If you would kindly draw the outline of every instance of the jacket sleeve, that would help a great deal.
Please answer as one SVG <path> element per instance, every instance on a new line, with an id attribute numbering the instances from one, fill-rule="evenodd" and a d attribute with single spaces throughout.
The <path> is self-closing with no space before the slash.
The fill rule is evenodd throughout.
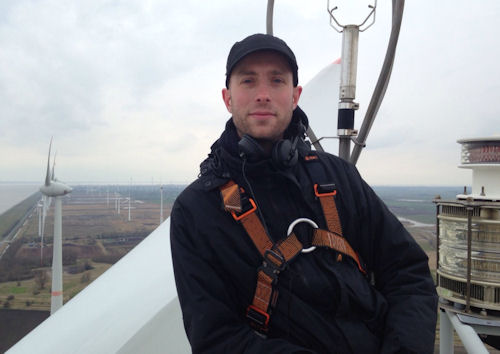
<path id="1" fill-rule="evenodd" d="M 433 353 L 434 347 L 435 330 L 437 318 L 437 296 L 434 283 L 429 271 L 428 257 L 404 227 L 377 196 L 369 186 L 363 181 L 363 192 L 367 202 L 362 213 L 366 216 L 361 219 L 368 221 L 362 226 L 364 235 L 369 235 L 371 253 L 366 257 L 371 261 L 369 267 L 374 271 L 375 285 L 387 300 L 389 307 L 385 320 L 383 343 L 381 353 Z"/>
<path id="2" fill-rule="evenodd" d="M 207 254 L 206 249 L 208 241 L 201 238 L 196 226 L 197 221 L 192 212 L 190 207 L 184 206 L 178 199 L 173 208 L 171 215 L 171 247 L 177 290 L 183 314 L 184 325 L 193 353 L 311 353 L 313 352 L 290 343 L 283 339 L 264 339 L 255 333 L 246 322 L 242 314 L 243 310 L 237 305 L 236 301 L 229 290 L 234 286 L 226 274 L 217 267 Z"/>

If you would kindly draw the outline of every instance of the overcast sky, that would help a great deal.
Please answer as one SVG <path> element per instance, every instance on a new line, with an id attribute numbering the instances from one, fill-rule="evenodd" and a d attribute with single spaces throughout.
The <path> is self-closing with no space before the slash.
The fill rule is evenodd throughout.
<path id="1" fill-rule="evenodd" d="M 227 53 L 234 42 L 252 33 L 265 32 L 266 0 L 232 1 L 222 0 L 200 1 L 117 1 L 1 0 L 0 5 L 0 181 L 44 181 L 49 139 L 54 136 L 53 148 L 57 151 L 56 177 L 70 183 L 89 181 L 107 183 L 141 182 L 186 183 L 196 178 L 199 164 L 209 152 L 210 145 L 220 134 L 229 116 L 221 99 Z M 365 179 L 373 185 L 470 185 L 471 172 L 457 168 L 460 154 L 459 138 L 500 134 L 500 30 L 497 24 L 500 14 L 500 1 L 475 1 L 407 1 L 391 82 L 358 166 Z M 300 84 L 304 85 L 322 69 L 341 55 L 341 36 L 330 27 L 325 1 L 276 0 L 274 32 L 292 47 L 298 59 Z M 379 1 L 375 25 L 360 35 L 357 99 L 361 107 L 356 114 L 356 127 L 360 126 L 383 61 L 391 26 L 391 1 Z M 357 12 L 343 6 L 345 1 L 338 1 L 338 17 L 346 22 L 360 22 L 368 12 L 365 1 Z M 337 116 L 332 114 L 331 131 L 316 131 L 316 135 L 335 135 Z"/>

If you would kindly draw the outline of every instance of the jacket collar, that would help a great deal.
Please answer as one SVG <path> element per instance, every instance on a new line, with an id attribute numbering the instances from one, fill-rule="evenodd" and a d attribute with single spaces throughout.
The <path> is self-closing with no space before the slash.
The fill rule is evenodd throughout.
<path id="1" fill-rule="evenodd" d="M 231 117 L 226 123 L 225 129 L 218 140 L 214 142 L 211 148 L 211 152 L 205 160 L 200 165 L 200 177 L 204 177 L 210 179 L 210 183 L 204 183 L 207 190 L 219 187 L 230 179 L 240 181 L 243 161 L 239 155 L 238 143 L 240 139 L 238 135 L 234 124 Z M 304 132 L 300 128 L 300 122 L 306 129 L 308 126 L 308 119 L 304 112 L 298 107 L 294 110 L 291 122 L 284 133 L 284 139 L 292 139 Z M 266 158 L 256 162 L 246 162 L 245 171 L 248 177 L 257 176 L 261 176 L 264 174 L 277 172 L 270 158 Z M 299 150 L 309 151 L 309 146 L 302 146 Z"/>

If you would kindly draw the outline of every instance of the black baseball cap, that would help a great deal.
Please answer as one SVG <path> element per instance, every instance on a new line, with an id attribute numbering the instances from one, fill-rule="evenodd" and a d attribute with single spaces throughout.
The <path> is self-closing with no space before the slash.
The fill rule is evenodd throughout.
<path id="1" fill-rule="evenodd" d="M 257 51 L 266 50 L 270 50 L 275 51 L 283 55 L 287 60 L 289 62 L 293 77 L 293 83 L 294 87 L 298 85 L 298 67 L 295 56 L 293 52 L 284 41 L 277 37 L 266 34 L 255 34 L 245 38 L 241 41 L 234 44 L 229 53 L 226 66 L 226 87 L 228 88 L 229 81 L 232 71 L 238 62 L 242 60 L 246 56 Z"/>

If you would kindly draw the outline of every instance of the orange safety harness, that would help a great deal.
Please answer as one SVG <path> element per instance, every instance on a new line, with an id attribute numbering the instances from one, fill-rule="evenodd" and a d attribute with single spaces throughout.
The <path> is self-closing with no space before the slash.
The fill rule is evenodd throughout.
<path id="1" fill-rule="evenodd" d="M 247 308 L 246 315 L 252 327 L 262 334 L 267 333 L 271 313 L 276 304 L 278 296 L 277 283 L 280 272 L 284 270 L 289 262 L 293 260 L 303 249 L 303 245 L 292 231 L 288 237 L 273 244 L 256 212 L 257 206 L 252 198 L 246 196 L 245 191 L 232 180 L 220 187 L 225 210 L 231 213 L 234 219 L 242 224 L 244 228 L 263 258 L 263 264 L 258 268 L 256 289 L 252 303 Z M 314 194 L 319 198 L 326 221 L 328 230 L 323 230 L 316 227 L 313 232 L 312 246 L 329 248 L 338 252 L 338 261 L 342 261 L 342 254 L 351 257 L 356 263 L 358 268 L 362 273 L 366 274 L 357 254 L 343 236 L 335 201 L 337 191 L 334 184 L 320 185 L 314 184 Z"/>

